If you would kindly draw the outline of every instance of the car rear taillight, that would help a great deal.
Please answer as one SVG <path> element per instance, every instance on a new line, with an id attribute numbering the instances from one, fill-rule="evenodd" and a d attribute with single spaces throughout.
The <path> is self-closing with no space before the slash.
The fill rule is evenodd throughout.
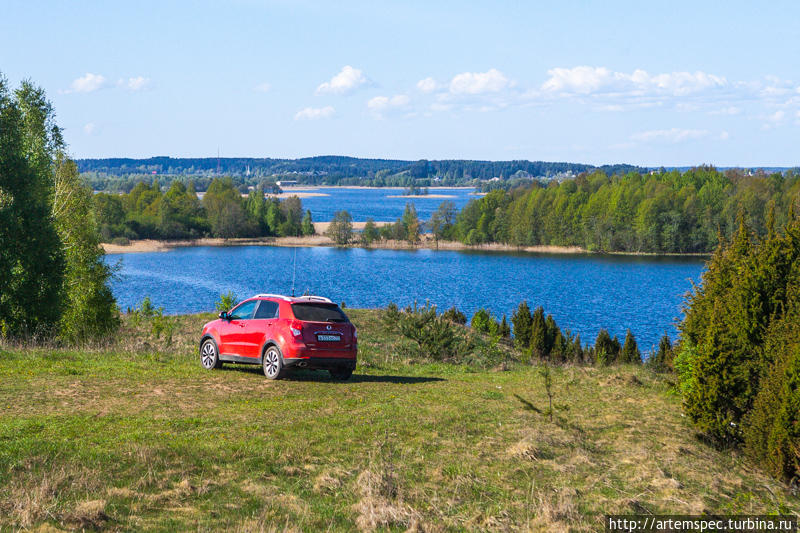
<path id="1" fill-rule="evenodd" d="M 296 322 L 292 322 L 290 325 L 290 329 L 294 337 L 301 337 L 302 335 L 302 326 L 300 323 Z"/>

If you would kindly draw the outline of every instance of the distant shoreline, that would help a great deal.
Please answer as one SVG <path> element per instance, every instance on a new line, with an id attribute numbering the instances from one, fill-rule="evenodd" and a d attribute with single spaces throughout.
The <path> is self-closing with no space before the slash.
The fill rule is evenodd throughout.
<path id="1" fill-rule="evenodd" d="M 319 227 L 329 223 L 315 223 L 319 234 L 313 236 L 297 237 L 270 237 L 248 238 L 207 238 L 180 240 L 132 240 L 129 245 L 120 245 L 108 243 L 101 244 L 106 254 L 143 253 L 152 252 L 165 252 L 180 248 L 208 246 L 267 246 L 290 247 L 335 247 L 334 242 L 320 231 Z M 425 234 L 417 245 L 412 245 L 404 241 L 375 241 L 370 245 L 369 249 L 409 250 L 424 249 L 459 251 L 482 251 L 571 255 L 611 255 L 657 257 L 707 257 L 711 254 L 687 253 L 608 252 L 602 253 L 589 251 L 578 246 L 555 246 L 545 245 L 520 247 L 499 243 L 494 243 L 470 246 L 456 241 L 439 241 L 438 246 L 431 235 Z M 350 248 L 362 248 L 361 244 L 356 243 L 346 246 Z M 355 229 L 362 229 L 364 223 L 354 223 Z M 390 223 L 384 222 L 375 222 L 378 226 Z"/>

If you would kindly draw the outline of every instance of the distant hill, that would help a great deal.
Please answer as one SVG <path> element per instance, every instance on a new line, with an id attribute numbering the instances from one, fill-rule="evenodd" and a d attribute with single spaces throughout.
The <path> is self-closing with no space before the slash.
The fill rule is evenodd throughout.
<path id="1" fill-rule="evenodd" d="M 546 178 L 562 174 L 583 172 L 599 168 L 610 174 L 646 170 L 632 165 L 607 165 L 599 167 L 577 163 L 517 160 L 512 161 L 436 160 L 413 161 L 386 159 L 366 159 L 342 156 L 318 156 L 298 159 L 252 158 L 187 158 L 155 157 L 143 159 L 119 158 L 95 159 L 78 159 L 77 164 L 81 172 L 109 176 L 124 176 L 150 174 L 169 176 L 205 176 L 222 175 L 238 177 L 291 177 L 305 183 L 322 183 L 333 184 L 345 179 L 380 179 L 398 175 L 415 179 L 439 179 L 454 182 L 497 178 L 528 177 Z"/>

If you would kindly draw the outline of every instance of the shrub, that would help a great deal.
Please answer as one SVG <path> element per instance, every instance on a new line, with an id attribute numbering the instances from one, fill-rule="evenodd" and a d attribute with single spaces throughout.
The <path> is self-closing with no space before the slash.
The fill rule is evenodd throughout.
<path id="1" fill-rule="evenodd" d="M 491 312 L 481 307 L 473 316 L 470 323 L 471 328 L 477 332 L 494 336 L 499 334 L 500 329 L 500 325 Z"/>
<path id="2" fill-rule="evenodd" d="M 385 326 L 391 330 L 396 329 L 399 325 L 402 315 L 397 306 L 394 302 L 390 302 L 387 306 L 383 314 L 382 318 Z"/>
<path id="3" fill-rule="evenodd" d="M 466 325 L 467 321 L 466 315 L 454 306 L 449 309 L 443 312 L 441 316 L 444 319 L 460 325 Z"/>
<path id="4" fill-rule="evenodd" d="M 130 245 L 130 240 L 126 237 L 116 237 L 111 240 L 111 244 L 122 246 L 126 246 Z"/>
<path id="5" fill-rule="evenodd" d="M 402 335 L 416 342 L 416 355 L 440 361 L 453 360 L 460 352 L 464 345 L 464 335 L 461 329 L 450 321 L 436 315 L 436 307 L 426 304 L 426 306 L 406 311 L 400 314 L 399 328 Z"/>
<path id="6" fill-rule="evenodd" d="M 238 300 L 237 296 L 231 291 L 224 294 L 220 294 L 219 298 L 215 304 L 215 308 L 218 312 L 229 311 L 235 305 Z"/>

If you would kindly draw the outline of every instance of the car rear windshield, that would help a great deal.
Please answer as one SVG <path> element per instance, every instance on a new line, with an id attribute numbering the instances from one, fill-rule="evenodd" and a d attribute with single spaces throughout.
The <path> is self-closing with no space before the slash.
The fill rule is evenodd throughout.
<path id="1" fill-rule="evenodd" d="M 340 308 L 334 304 L 310 303 L 298 303 L 291 305 L 295 318 L 302 321 L 319 322 L 349 322 L 348 318 Z"/>

